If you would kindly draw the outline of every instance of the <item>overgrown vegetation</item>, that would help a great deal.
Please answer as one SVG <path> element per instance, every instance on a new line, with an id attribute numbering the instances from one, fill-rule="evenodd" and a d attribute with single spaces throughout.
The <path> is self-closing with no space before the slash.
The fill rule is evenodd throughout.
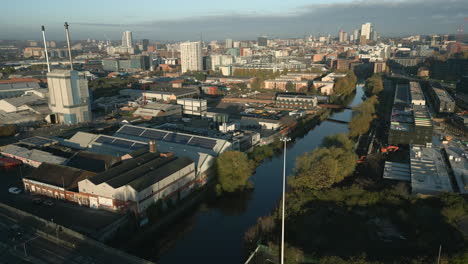
<path id="1" fill-rule="evenodd" d="M 244 153 L 237 151 L 226 151 L 219 155 L 216 161 L 216 168 L 218 180 L 218 184 L 216 186 L 216 192 L 219 194 L 226 192 L 230 193 L 238 191 L 242 191 L 251 186 L 249 182 L 249 178 L 252 174 L 254 170 L 254 163 L 248 159 L 248 156 Z"/>
<path id="2" fill-rule="evenodd" d="M 366 80 L 364 88 L 365 92 L 367 96 L 377 95 L 381 93 L 379 92 L 382 92 L 384 88 L 381 74 L 373 74 L 371 77 Z"/>
<path id="3" fill-rule="evenodd" d="M 355 74 L 351 71 L 348 71 L 346 76 L 335 80 L 334 88 L 334 92 L 335 96 L 341 97 L 350 95 L 351 94 L 355 91 L 357 82 L 357 78 Z"/>
<path id="4" fill-rule="evenodd" d="M 376 111 L 375 107 L 378 102 L 378 97 L 374 95 L 363 102 L 359 105 L 353 108 L 353 116 L 349 124 L 349 135 L 354 138 L 367 133 L 371 125 L 371 122 L 376 118 L 375 111 Z"/>
<path id="5" fill-rule="evenodd" d="M 313 151 L 304 153 L 297 158 L 293 177 L 290 178 L 289 183 L 293 189 L 316 190 L 327 188 L 338 182 L 342 181 L 346 177 L 352 174 L 355 168 L 357 157 L 353 150 L 354 142 L 351 141 L 346 134 L 338 134 L 336 135 L 327 137 L 319 148 L 314 149 Z"/>
<path id="6" fill-rule="evenodd" d="M 118 95 L 118 92 L 123 89 L 127 89 L 129 84 L 131 85 L 137 81 L 133 78 L 109 78 L 98 78 L 89 82 L 88 85 L 89 89 L 92 91 L 94 99 L 101 97 L 106 97 Z"/>

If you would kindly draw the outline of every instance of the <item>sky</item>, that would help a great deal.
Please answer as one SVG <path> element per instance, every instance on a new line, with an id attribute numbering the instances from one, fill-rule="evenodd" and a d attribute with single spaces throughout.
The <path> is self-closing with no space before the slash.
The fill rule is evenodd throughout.
<path id="1" fill-rule="evenodd" d="M 402 36 L 414 34 L 455 34 L 457 29 L 468 15 L 468 0 L 248 0 L 223 1 L 217 0 L 87 0 L 17 0 L 11 1 L 1 0 L 0 7 L 2 11 L 0 18 L 0 39 L 41 39 L 40 26 L 45 24 L 48 40 L 64 40 L 63 24 L 66 20 L 70 25 L 71 39 L 109 39 L 116 40 L 121 38 L 121 31 L 132 30 L 134 39 L 169 40 L 199 40 L 201 35 L 204 40 L 221 40 L 227 38 L 242 40 L 254 39 L 261 35 L 286 38 L 308 35 L 337 35 L 340 29 L 350 32 L 365 22 L 371 22 L 381 36 Z"/>

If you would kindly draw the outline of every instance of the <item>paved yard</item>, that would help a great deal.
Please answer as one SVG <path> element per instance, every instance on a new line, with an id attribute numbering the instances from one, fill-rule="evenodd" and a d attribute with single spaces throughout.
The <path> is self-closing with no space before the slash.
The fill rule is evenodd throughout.
<path id="1" fill-rule="evenodd" d="M 31 172 L 33 168 L 29 167 L 17 168 L 8 171 L 0 170 L 0 202 L 16 208 L 33 214 L 45 219 L 53 221 L 59 224 L 91 236 L 124 215 L 102 210 L 92 209 L 88 207 L 83 207 L 73 203 L 51 198 L 43 197 L 45 199 L 51 199 L 55 202 L 53 206 L 47 206 L 42 204 L 38 205 L 32 202 L 32 198 L 38 196 L 34 196 L 29 193 L 22 193 L 18 195 L 8 193 L 8 188 L 15 187 L 23 188 L 21 179 L 21 175 L 26 175 Z"/>

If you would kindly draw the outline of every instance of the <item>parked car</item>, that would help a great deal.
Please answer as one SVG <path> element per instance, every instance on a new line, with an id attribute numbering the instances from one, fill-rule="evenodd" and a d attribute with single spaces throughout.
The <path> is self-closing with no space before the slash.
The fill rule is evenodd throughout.
<path id="1" fill-rule="evenodd" d="M 54 204 L 55 203 L 51 200 L 50 199 L 46 200 L 42 203 L 45 203 L 43 204 L 49 206 L 53 206 Z"/>
<path id="2" fill-rule="evenodd" d="M 20 189 L 16 187 L 10 187 L 8 190 L 9 193 L 14 194 L 20 194 L 22 192 L 21 189 Z"/>

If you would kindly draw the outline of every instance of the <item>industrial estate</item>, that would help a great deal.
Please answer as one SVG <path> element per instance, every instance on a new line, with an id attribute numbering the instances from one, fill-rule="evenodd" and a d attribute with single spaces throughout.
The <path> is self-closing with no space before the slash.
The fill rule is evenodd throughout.
<path id="1" fill-rule="evenodd" d="M 264 35 L 254 40 L 202 40 L 177 42 L 149 40 L 141 33 L 122 31 L 120 40 L 74 39 L 74 30 L 81 26 L 65 22 L 62 39 L 47 39 L 47 25 L 37 27 L 37 40 L 0 40 L 0 228 L 5 235 L 0 236 L 0 262 L 7 263 L 395 263 L 468 263 L 468 111 L 468 43 L 462 29 L 468 18 L 460 21 L 460 34 L 419 35 L 387 37 L 371 22 L 348 26 L 356 29 L 349 32 L 339 29 L 337 34 L 310 35 L 298 38 L 281 38 Z"/>

